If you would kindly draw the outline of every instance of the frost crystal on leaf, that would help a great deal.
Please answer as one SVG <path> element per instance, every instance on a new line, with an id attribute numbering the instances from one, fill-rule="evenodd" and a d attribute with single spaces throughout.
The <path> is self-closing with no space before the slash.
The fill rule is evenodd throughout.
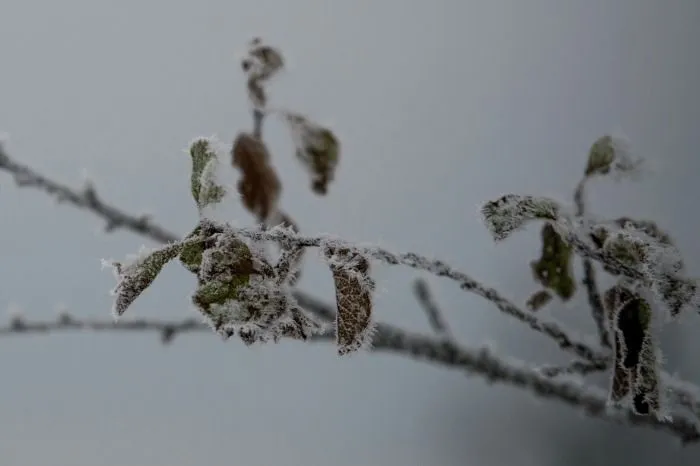
<path id="1" fill-rule="evenodd" d="M 620 285 L 615 285 L 604 293 L 605 308 L 614 337 L 614 351 L 613 372 L 610 393 L 610 401 L 614 403 L 630 403 L 635 412 L 645 415 L 652 414 L 663 418 L 661 394 L 661 355 L 653 336 L 652 327 L 652 309 L 648 302 L 630 289 Z"/>
<path id="2" fill-rule="evenodd" d="M 118 283 L 111 293 L 115 298 L 113 313 L 115 317 L 121 316 L 143 291 L 150 286 L 165 265 L 179 254 L 182 248 L 182 243 L 175 243 L 150 252 L 142 251 L 139 257 L 127 265 L 117 262 L 112 263 Z"/>
<path id="3" fill-rule="evenodd" d="M 339 355 L 344 355 L 357 350 L 370 344 L 374 328 L 372 320 L 372 293 L 374 289 L 374 282 L 369 275 L 370 269 L 370 260 L 357 252 L 344 247 L 336 247 L 326 244 L 321 247 L 327 259 L 334 278 L 337 304 L 336 325 L 336 336 Z"/>
<path id="4" fill-rule="evenodd" d="M 685 308 L 698 307 L 698 281 L 678 275 L 683 272 L 684 266 L 680 253 L 670 240 L 669 236 L 656 227 L 654 223 L 635 222 L 624 219 L 621 229 L 615 230 L 606 226 L 596 226 L 591 236 L 595 244 L 608 254 L 624 264 L 636 268 L 643 273 L 650 288 L 658 299 L 658 303 L 665 308 L 669 316 L 675 317 L 681 314 Z M 619 271 L 612 267 L 604 265 L 605 270 L 614 275 L 619 275 Z"/>
<path id="5" fill-rule="evenodd" d="M 340 157 L 340 144 L 334 133 L 329 129 L 312 122 L 307 118 L 298 114 L 284 112 L 283 115 L 290 129 L 295 146 L 297 159 L 303 164 L 312 177 L 311 187 L 313 192 L 319 195 L 327 194 L 329 182 L 333 181 Z"/>
<path id="6" fill-rule="evenodd" d="M 277 267 L 272 267 L 255 243 L 250 244 L 227 227 L 204 221 L 200 226 L 203 232 L 212 235 L 214 239 L 206 242 L 201 253 L 197 251 L 193 256 L 201 255 L 198 267 L 198 287 L 193 297 L 193 302 L 215 331 L 226 338 L 236 334 L 247 344 L 258 342 L 277 341 L 284 336 L 305 340 L 323 328 L 317 323 L 300 308 L 292 295 L 286 279 L 279 276 Z"/>
<path id="7" fill-rule="evenodd" d="M 485 203 L 481 210 L 482 215 L 487 227 L 496 241 L 504 240 L 513 232 L 524 227 L 527 222 L 536 219 L 557 221 L 561 208 L 557 202 L 548 198 L 523 195 L 507 194 L 496 200 Z"/>
<path id="8" fill-rule="evenodd" d="M 225 194 L 224 188 L 216 183 L 216 170 L 218 161 L 216 151 L 212 146 L 212 142 L 204 138 L 199 138 L 190 145 L 190 153 L 192 160 L 191 191 L 194 199 L 200 211 L 209 205 L 217 203 L 221 201 Z"/>

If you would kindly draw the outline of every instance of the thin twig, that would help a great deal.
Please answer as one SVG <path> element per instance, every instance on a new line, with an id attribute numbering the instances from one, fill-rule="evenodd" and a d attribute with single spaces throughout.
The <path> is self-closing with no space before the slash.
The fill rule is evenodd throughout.
<path id="1" fill-rule="evenodd" d="M 609 369 L 610 361 L 596 361 L 594 362 L 578 360 L 564 366 L 543 366 L 538 369 L 542 374 L 551 377 L 574 374 L 585 375 L 597 372 L 601 372 Z"/>
<path id="2" fill-rule="evenodd" d="M 439 339 L 409 332 L 387 324 L 379 323 L 370 351 L 391 352 L 484 377 L 490 383 L 498 382 L 527 389 L 537 396 L 556 400 L 582 409 L 588 416 L 618 423 L 651 427 L 677 436 L 685 443 L 700 441 L 700 427 L 692 420 L 682 415 L 677 415 L 670 421 L 663 421 L 651 416 L 637 416 L 630 409 L 616 410 L 608 408 L 606 394 L 602 390 L 586 387 L 572 380 L 552 378 L 515 360 L 510 360 L 497 356 L 487 347 L 467 347 L 445 342 Z M 26 321 L 16 317 L 9 326 L 0 327 L 0 336 L 22 335 L 51 332 L 88 330 L 96 332 L 111 331 L 149 331 L 159 333 L 164 343 L 170 343 L 177 334 L 212 332 L 209 326 L 194 319 L 186 319 L 171 322 L 145 319 L 115 321 L 107 320 L 79 320 L 63 314 L 57 321 Z M 313 337 L 312 341 L 332 341 L 334 337 L 331 332 Z"/>
<path id="3" fill-rule="evenodd" d="M 597 328 L 601 345 L 607 348 L 611 348 L 611 343 L 605 317 L 605 311 L 602 298 L 597 284 L 595 270 L 593 262 L 590 258 L 584 257 L 582 259 L 584 274 L 583 283 L 586 289 L 587 293 L 588 302 L 591 308 L 592 316 Z M 582 217 L 586 214 L 585 193 L 585 183 L 588 177 L 584 177 L 579 183 L 575 191 L 574 200 L 576 207 L 576 217 Z"/>
<path id="4" fill-rule="evenodd" d="M 431 290 L 426 280 L 422 279 L 415 279 L 413 289 L 414 295 L 425 312 L 428 318 L 429 323 L 438 336 L 447 341 L 453 341 L 453 337 L 441 310 L 437 303 Z"/>
<path id="5" fill-rule="evenodd" d="M 120 228 L 127 229 L 161 243 L 176 241 L 178 237 L 172 233 L 153 223 L 148 216 L 136 216 L 130 215 L 100 199 L 94 187 L 90 183 L 85 187 L 82 193 L 65 185 L 56 182 L 43 176 L 29 167 L 12 160 L 0 143 L 0 169 L 12 174 L 18 186 L 23 187 L 30 187 L 40 189 L 53 196 L 60 202 L 67 202 L 76 207 L 90 211 L 96 214 L 106 221 L 106 231 L 110 232 Z"/>

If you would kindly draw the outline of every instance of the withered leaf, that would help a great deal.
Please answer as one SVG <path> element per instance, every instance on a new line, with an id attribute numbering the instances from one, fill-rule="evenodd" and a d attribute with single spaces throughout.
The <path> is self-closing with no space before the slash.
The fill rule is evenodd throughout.
<path id="1" fill-rule="evenodd" d="M 610 398 L 617 402 L 631 397 L 632 407 L 638 414 L 658 414 L 661 408 L 661 396 L 657 350 L 651 331 L 651 308 L 645 300 L 628 288 L 617 284 L 605 292 L 603 298 L 607 317 L 613 331 L 614 343 L 614 359 Z"/>
<path id="2" fill-rule="evenodd" d="M 233 166 L 241 172 L 242 176 L 238 183 L 238 189 L 244 207 L 256 216 L 259 222 L 264 222 L 276 209 L 281 190 L 281 183 L 276 173 L 270 164 L 270 156 L 264 143 L 256 137 L 247 133 L 240 133 L 234 141 L 231 153 Z"/>
<path id="3" fill-rule="evenodd" d="M 173 243 L 146 254 L 126 266 L 118 262 L 113 264 L 116 272 L 118 282 L 111 295 L 115 296 L 115 301 L 113 307 L 113 312 L 116 317 L 121 316 L 136 299 L 150 286 L 166 264 L 173 259 L 178 256 L 182 248 L 182 243 Z"/>
<path id="4" fill-rule="evenodd" d="M 296 157 L 311 175 L 311 187 L 313 192 L 319 195 L 327 195 L 329 183 L 333 181 L 340 157 L 340 142 L 331 130 L 311 121 L 302 115 L 291 113 L 285 114 L 285 116 L 293 136 L 296 148 Z"/>
<path id="5" fill-rule="evenodd" d="M 372 296 L 373 282 L 369 276 L 370 270 L 370 261 L 358 253 L 345 248 L 328 247 L 323 251 L 329 261 L 335 284 L 337 305 L 336 324 L 336 335 L 338 354 L 343 355 L 356 351 L 369 343 L 373 329 L 372 320 Z"/>

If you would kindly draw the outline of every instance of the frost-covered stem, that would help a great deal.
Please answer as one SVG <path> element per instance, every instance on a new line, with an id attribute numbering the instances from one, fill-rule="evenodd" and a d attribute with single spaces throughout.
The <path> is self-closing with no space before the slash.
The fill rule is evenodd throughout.
<path id="1" fill-rule="evenodd" d="M 675 415 L 672 421 L 662 422 L 651 416 L 636 416 L 629 409 L 613 410 L 607 407 L 607 394 L 599 389 L 586 387 L 577 381 L 549 377 L 519 361 L 506 359 L 495 354 L 487 347 L 467 347 L 445 342 L 438 338 L 408 332 L 387 324 L 379 323 L 370 351 L 392 352 L 484 377 L 489 383 L 501 383 L 523 388 L 540 397 L 556 400 L 580 408 L 589 416 L 617 423 L 644 426 L 665 431 L 680 438 L 684 443 L 700 440 L 700 433 L 697 423 L 683 415 Z M 25 321 L 17 319 L 7 327 L 0 327 L 0 336 L 58 331 L 82 330 L 103 331 L 151 331 L 160 333 L 163 343 L 169 343 L 176 334 L 201 332 L 211 334 L 211 327 L 193 319 L 172 322 L 141 319 L 121 322 L 78 320 L 65 315 L 56 321 Z M 332 333 L 312 336 L 311 341 L 335 341 Z"/>
<path id="2" fill-rule="evenodd" d="M 588 301 L 591 308 L 591 313 L 599 334 L 601 345 L 607 348 L 611 347 L 609 335 L 605 319 L 605 312 L 602 299 L 597 284 L 595 270 L 593 262 L 590 258 L 584 257 L 582 261 L 584 273 L 583 282 L 586 289 Z M 585 184 L 588 178 L 584 176 L 577 186 L 574 196 L 574 200 L 576 208 L 575 215 L 580 218 L 584 216 L 586 212 L 585 195 Z"/>
<path id="3" fill-rule="evenodd" d="M 162 243 L 174 241 L 178 239 L 175 235 L 153 223 L 147 216 L 135 216 L 127 214 L 115 207 L 101 200 L 93 186 L 89 184 L 80 192 L 43 176 L 34 170 L 13 160 L 0 143 L 0 169 L 12 174 L 18 186 L 23 187 L 33 187 L 44 191 L 53 196 L 60 202 L 68 202 L 76 207 L 92 211 L 106 221 L 106 231 L 112 231 L 119 228 L 127 229 Z"/>
<path id="4" fill-rule="evenodd" d="M 414 281 L 413 291 L 415 296 L 428 318 L 429 323 L 437 335 L 448 341 L 453 341 L 453 337 L 441 310 L 437 303 L 431 290 L 426 280 L 422 279 L 418 279 Z"/>
<path id="5" fill-rule="evenodd" d="M 558 375 L 574 374 L 585 375 L 596 372 L 600 372 L 608 369 L 610 365 L 610 361 L 592 361 L 594 362 L 577 360 L 565 366 L 542 366 L 538 369 L 542 374 L 551 377 L 560 376 Z"/>

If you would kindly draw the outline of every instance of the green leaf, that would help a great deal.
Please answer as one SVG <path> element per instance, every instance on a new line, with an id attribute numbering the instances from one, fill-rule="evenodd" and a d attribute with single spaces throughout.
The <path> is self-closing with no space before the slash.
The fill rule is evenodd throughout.
<path id="1" fill-rule="evenodd" d="M 117 278 L 118 282 L 112 293 L 115 298 L 115 302 L 113 306 L 113 313 L 117 316 L 121 316 L 143 291 L 150 286 L 166 264 L 177 256 L 182 249 L 183 243 L 174 243 L 153 251 L 142 256 L 126 266 L 117 262 L 113 264 L 117 274 Z"/>
<path id="2" fill-rule="evenodd" d="M 195 274 L 199 273 L 202 260 L 202 256 L 205 248 L 204 239 L 200 242 L 192 242 L 183 246 L 179 256 L 180 261 L 186 269 Z M 191 239 L 201 235 L 202 229 L 199 224 L 185 239 Z"/>
<path id="3" fill-rule="evenodd" d="M 531 268 L 535 279 L 547 288 L 553 290 L 562 300 L 568 300 L 575 294 L 576 288 L 576 284 L 573 277 L 573 249 L 570 245 L 566 243 L 550 224 L 545 224 L 541 230 L 542 248 L 541 258 L 537 261 L 531 262 Z"/>
<path id="4" fill-rule="evenodd" d="M 212 150 L 210 141 L 204 138 L 200 138 L 191 144 L 190 149 L 190 153 L 192 160 L 191 191 L 194 199 L 197 205 L 200 210 L 209 205 L 221 202 L 226 192 L 224 188 L 216 183 L 215 176 L 218 163 L 216 152 Z"/>
<path id="5" fill-rule="evenodd" d="M 230 234 L 221 233 L 211 247 L 205 248 L 201 255 L 197 250 L 192 254 L 194 263 L 198 262 L 198 287 L 192 299 L 197 308 L 208 318 L 217 331 L 222 331 L 226 325 L 231 323 L 228 315 L 217 307 L 226 305 L 230 301 L 236 301 L 240 299 L 240 294 L 249 284 L 252 275 L 259 273 L 255 269 L 252 254 L 246 243 Z"/>

